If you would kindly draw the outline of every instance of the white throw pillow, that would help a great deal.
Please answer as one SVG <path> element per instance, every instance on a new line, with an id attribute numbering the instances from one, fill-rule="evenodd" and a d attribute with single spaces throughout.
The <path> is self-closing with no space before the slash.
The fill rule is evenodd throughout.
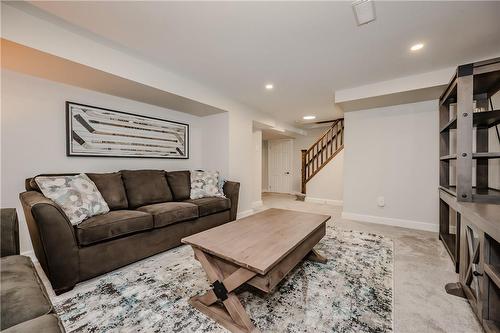
<path id="1" fill-rule="evenodd" d="M 69 219 L 72 224 L 76 225 L 88 218 L 97 215 L 103 214 L 109 212 L 109 207 L 94 183 L 88 176 L 82 173 L 74 176 L 39 176 L 34 179 L 43 194 L 60 206 Z"/>
<path id="2" fill-rule="evenodd" d="M 191 171 L 191 186 L 190 199 L 197 199 L 205 197 L 225 197 L 219 186 L 219 172 L 201 171 Z"/>

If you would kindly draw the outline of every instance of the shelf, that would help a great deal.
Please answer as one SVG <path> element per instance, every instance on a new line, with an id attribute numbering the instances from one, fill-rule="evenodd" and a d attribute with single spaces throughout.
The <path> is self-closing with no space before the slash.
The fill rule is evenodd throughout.
<path id="1" fill-rule="evenodd" d="M 500 71 L 496 70 L 497 71 L 488 72 L 474 75 L 474 95 L 482 93 L 486 93 L 489 97 L 493 95 L 500 90 Z"/>
<path id="2" fill-rule="evenodd" d="M 491 110 L 493 111 L 489 111 L 479 112 L 473 113 L 473 126 L 478 127 L 487 127 L 489 128 L 494 126 L 500 124 L 500 110 Z"/>
<path id="3" fill-rule="evenodd" d="M 500 124 L 500 110 L 494 110 L 490 111 L 486 111 L 473 113 L 473 127 L 487 127 L 489 128 L 494 126 Z M 457 128 L 457 119 L 453 118 L 445 125 L 441 128 L 440 133 L 448 130 Z"/>
<path id="4" fill-rule="evenodd" d="M 500 191 L 492 188 L 484 189 L 478 189 L 474 187 L 472 189 L 472 201 L 480 203 L 500 203 Z M 456 186 L 450 186 L 446 187 L 444 186 L 440 186 L 440 189 L 456 197 Z"/>
<path id="5" fill-rule="evenodd" d="M 493 159 L 500 158 L 500 152 L 483 152 L 479 153 L 473 153 L 473 159 Z M 440 159 L 442 161 L 454 160 L 457 159 L 457 154 L 451 154 L 449 155 L 441 156 Z"/>
<path id="6" fill-rule="evenodd" d="M 473 95 L 486 94 L 490 97 L 500 90 L 500 70 L 498 70 L 499 64 L 498 58 L 496 60 L 482 64 L 478 63 L 474 64 L 473 89 Z M 454 75 L 448 84 L 444 92 L 440 97 L 440 103 L 441 105 L 455 102 L 457 98 L 457 74 Z"/>
<path id="7" fill-rule="evenodd" d="M 457 158 L 457 155 L 455 154 L 451 154 L 449 155 L 442 156 L 441 155 L 440 160 L 443 161 L 453 160 Z"/>
<path id="8" fill-rule="evenodd" d="M 454 77 L 452 77 L 452 78 L 443 94 L 440 97 L 440 104 L 449 103 L 456 99 L 457 91 L 457 82 L 456 73 Z"/>
<path id="9" fill-rule="evenodd" d="M 484 264 L 484 271 L 489 277 L 492 282 L 499 288 L 500 288 L 500 267 L 498 266 L 493 265 L 489 264 Z"/>
<path id="10" fill-rule="evenodd" d="M 446 249 L 450 255 L 454 263 L 456 263 L 455 246 L 456 239 L 456 235 L 454 234 L 440 234 L 440 237 Z"/>
<path id="11" fill-rule="evenodd" d="M 457 118 L 453 118 L 439 130 L 442 132 L 452 129 L 456 129 L 457 123 Z"/>
<path id="12" fill-rule="evenodd" d="M 450 186 L 446 187 L 444 186 L 440 186 L 440 190 L 441 189 L 446 192 L 450 194 L 455 197 L 456 197 L 456 187 L 454 186 Z"/>
<path id="13" fill-rule="evenodd" d="M 490 188 L 483 190 L 478 190 L 475 188 L 473 188 L 472 199 L 474 202 L 483 203 L 493 203 L 500 204 L 500 190 L 495 190 L 497 189 Z"/>
<path id="14" fill-rule="evenodd" d="M 500 323 L 497 322 L 492 320 L 483 320 L 483 322 L 486 333 L 500 333 Z"/>
<path id="15" fill-rule="evenodd" d="M 473 153 L 473 159 L 493 159 L 500 158 L 500 152 L 484 152 L 480 153 Z"/>

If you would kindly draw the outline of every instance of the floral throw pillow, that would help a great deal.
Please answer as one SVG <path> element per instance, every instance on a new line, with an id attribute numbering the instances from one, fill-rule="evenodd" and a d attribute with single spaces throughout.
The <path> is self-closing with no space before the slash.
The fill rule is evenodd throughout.
<path id="1" fill-rule="evenodd" d="M 197 199 L 205 197 L 224 197 L 224 193 L 220 191 L 219 184 L 219 172 L 201 171 L 191 171 L 191 186 L 190 199 Z"/>
<path id="2" fill-rule="evenodd" d="M 90 179 L 87 175 L 83 174 L 72 176 L 41 176 L 34 178 L 44 196 L 50 199 L 60 206 L 73 225 L 77 225 L 84 220 L 93 216 L 103 214 L 109 212 L 109 207 L 94 183 Z"/>

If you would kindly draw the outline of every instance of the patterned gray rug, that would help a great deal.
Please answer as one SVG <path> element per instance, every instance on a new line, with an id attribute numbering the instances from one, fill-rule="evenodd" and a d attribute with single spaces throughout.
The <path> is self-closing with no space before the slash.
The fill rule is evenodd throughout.
<path id="1" fill-rule="evenodd" d="M 317 247 L 329 260 L 326 265 L 305 261 L 289 274 L 273 294 L 265 295 L 246 291 L 240 294 L 243 303 L 255 324 L 263 332 L 392 332 L 393 282 L 393 245 L 391 240 L 378 235 L 348 231 L 342 231 L 328 227 L 327 234 Z M 68 332 L 228 332 L 223 328 L 187 304 L 187 300 L 193 295 L 204 293 L 208 284 L 204 272 L 194 259 L 190 247 L 182 246 L 80 284 L 72 291 L 53 298 L 55 306 Z"/>

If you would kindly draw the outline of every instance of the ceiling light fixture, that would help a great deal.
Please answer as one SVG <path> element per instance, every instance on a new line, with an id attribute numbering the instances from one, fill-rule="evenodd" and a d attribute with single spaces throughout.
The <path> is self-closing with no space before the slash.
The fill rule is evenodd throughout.
<path id="1" fill-rule="evenodd" d="M 416 44 L 412 46 L 411 46 L 410 50 L 412 51 L 416 51 L 421 49 L 425 46 L 424 45 L 423 43 L 418 43 Z"/>
<path id="2" fill-rule="evenodd" d="M 267 90 L 272 90 L 274 88 L 273 84 L 266 84 L 265 87 Z"/>
<path id="3" fill-rule="evenodd" d="M 308 115 L 310 116 L 304 116 L 303 119 L 306 120 L 312 120 L 316 118 L 316 116 L 312 115 Z"/>
<path id="4" fill-rule="evenodd" d="M 352 2 L 352 6 L 358 26 L 366 24 L 375 20 L 376 19 L 375 10 L 374 4 L 372 0 L 357 0 Z"/>

